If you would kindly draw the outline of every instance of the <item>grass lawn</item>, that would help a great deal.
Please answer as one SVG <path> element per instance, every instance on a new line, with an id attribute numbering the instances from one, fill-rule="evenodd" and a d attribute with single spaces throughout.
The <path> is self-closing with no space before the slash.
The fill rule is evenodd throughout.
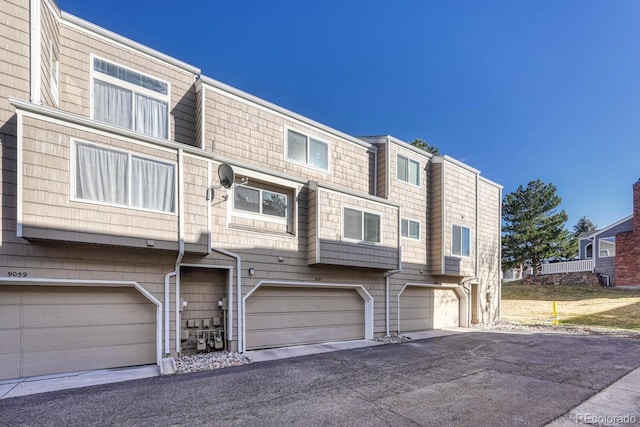
<path id="1" fill-rule="evenodd" d="M 604 328 L 628 329 L 640 331 L 640 290 L 630 290 L 580 285 L 543 286 L 535 285 L 520 285 L 518 281 L 502 284 L 502 303 L 501 316 L 502 320 L 531 325 L 538 324 L 552 324 L 552 302 L 556 301 L 560 325 L 585 326 Z"/>

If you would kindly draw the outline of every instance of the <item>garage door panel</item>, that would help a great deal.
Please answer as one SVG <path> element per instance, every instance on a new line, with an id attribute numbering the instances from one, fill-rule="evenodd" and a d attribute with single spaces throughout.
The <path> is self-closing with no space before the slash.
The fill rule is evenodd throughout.
<path id="1" fill-rule="evenodd" d="M 266 331 L 256 331 L 251 333 L 247 333 L 247 340 L 251 345 L 252 348 L 273 347 L 273 343 L 278 343 L 278 346 L 283 346 L 296 345 L 355 339 L 362 339 L 364 335 L 364 325 L 351 325 L 353 326 L 325 328 L 326 327 L 295 329 L 297 328 L 283 329 L 274 329 Z"/>
<path id="2" fill-rule="evenodd" d="M 12 353 L 0 354 L 0 379 L 15 378 L 20 377 L 21 357 L 20 359 L 19 346 L 17 353 Z"/>
<path id="3" fill-rule="evenodd" d="M 25 288 L 22 298 L 22 304 L 41 304 L 45 305 L 68 304 L 82 305 L 89 304 L 94 304 L 98 301 L 102 304 L 146 304 L 150 302 L 141 294 L 136 290 L 129 287 L 115 287 L 109 288 L 88 286 L 79 288 L 75 286 L 65 287 L 48 287 L 42 292 L 43 287 L 29 286 Z"/>
<path id="4" fill-rule="evenodd" d="M 26 285 L 19 287 L 0 287 L 0 341 L 3 352 L 9 346 L 11 354 L 0 354 L 0 379 L 82 370 L 156 363 L 156 307 L 135 289 L 127 287 L 103 288 Z M 14 301 L 11 305 L 5 303 L 10 300 Z"/>
<path id="5" fill-rule="evenodd" d="M 337 326 L 345 324 L 361 324 L 363 315 L 362 311 L 342 312 L 340 316 L 333 316 L 332 311 L 325 311 L 321 312 L 300 313 L 258 314 L 247 315 L 247 327 L 253 330 L 266 330 L 279 327 L 281 325 L 295 325 L 298 327 L 312 327 L 321 324 L 327 326 Z"/>
<path id="6" fill-rule="evenodd" d="M 438 289 L 416 286 L 407 286 L 400 296 L 400 328 L 401 332 L 407 332 L 459 326 L 459 300 L 453 289 Z"/>
<path id="7" fill-rule="evenodd" d="M 0 329 L 20 328 L 20 305 L 0 305 Z M 0 299 L 4 299 L 4 293 L 0 293 Z"/>
<path id="8" fill-rule="evenodd" d="M 323 297 L 319 296 L 310 297 L 308 296 L 285 295 L 279 296 L 255 296 L 249 299 L 246 306 L 253 309 L 253 312 L 280 312 L 286 307 L 287 311 L 296 312 L 325 311 L 328 303 L 334 310 L 357 310 L 361 308 L 363 299 L 357 294 L 354 296 L 348 295 Z"/>
<path id="9" fill-rule="evenodd" d="M 1 290 L 2 292 L 0 300 L 0 311 L 3 310 L 3 305 L 12 305 L 20 303 L 20 288 L 16 286 L 3 286 Z"/>
<path id="10" fill-rule="evenodd" d="M 97 304 L 89 305 L 66 304 L 62 305 L 43 306 L 39 305 L 23 305 L 23 327 L 27 328 L 43 326 L 53 327 L 75 325 L 95 325 L 118 324 L 143 323 L 149 320 L 149 314 L 155 312 L 155 307 L 150 304 L 143 306 L 132 304 L 114 306 L 114 305 Z M 115 312 L 114 307 L 118 309 Z"/>
<path id="11" fill-rule="evenodd" d="M 364 300 L 354 289 L 310 288 L 269 286 L 258 289 L 246 302 L 246 341 L 248 349 L 264 348 L 363 338 L 365 334 L 364 309 Z"/>
<path id="12" fill-rule="evenodd" d="M 117 345 L 126 345 L 140 343 L 153 343 L 155 336 L 155 323 L 142 324 L 97 326 L 85 326 L 62 328 L 47 328 L 27 329 L 23 330 L 23 350 L 29 352 L 52 350 L 79 349 Z"/>
<path id="13" fill-rule="evenodd" d="M 149 355 L 155 354 L 155 344 L 143 344 L 90 348 L 78 350 L 66 350 L 35 352 L 27 352 L 23 354 L 23 376 L 30 376 L 77 371 L 149 364 L 156 363 L 155 358 Z"/>

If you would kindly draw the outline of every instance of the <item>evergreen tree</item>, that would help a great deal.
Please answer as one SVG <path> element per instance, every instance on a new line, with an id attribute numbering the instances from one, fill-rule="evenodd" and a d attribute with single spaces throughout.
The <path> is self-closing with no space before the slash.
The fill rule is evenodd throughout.
<path id="1" fill-rule="evenodd" d="M 502 243 L 503 263 L 504 269 L 534 267 L 534 274 L 540 267 L 541 262 L 546 259 L 555 258 L 567 259 L 571 253 L 571 234 L 563 227 L 568 218 L 565 210 L 556 211 L 562 200 L 556 193 L 556 188 L 552 183 L 546 184 L 539 180 L 529 181 L 526 188 L 521 185 L 512 193 L 505 195 L 502 208 L 503 222 L 503 234 Z"/>
<path id="2" fill-rule="evenodd" d="M 579 219 L 577 223 L 573 227 L 573 234 L 577 239 L 580 235 L 585 232 L 592 232 L 596 230 L 597 226 L 590 220 L 584 216 Z"/>
<path id="3" fill-rule="evenodd" d="M 439 150 L 439 148 L 433 145 L 428 144 L 427 141 L 423 140 L 419 138 L 415 138 L 414 141 L 410 143 L 410 145 L 423 150 L 434 155 L 440 155 Z"/>

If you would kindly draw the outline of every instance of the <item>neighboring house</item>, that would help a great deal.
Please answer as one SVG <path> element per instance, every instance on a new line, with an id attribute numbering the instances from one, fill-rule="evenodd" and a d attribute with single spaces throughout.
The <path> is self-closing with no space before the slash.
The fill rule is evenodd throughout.
<path id="1" fill-rule="evenodd" d="M 156 363 L 187 351 L 227 348 L 236 351 L 352 339 L 371 339 L 377 336 L 495 321 L 499 316 L 501 186 L 482 177 L 479 171 L 448 156 L 433 156 L 391 136 L 356 138 L 202 75 L 199 69 L 59 10 L 52 0 L 2 0 L 3 45 L 0 72 L 0 150 L 2 154 L 2 229 L 0 248 L 0 379 L 100 368 Z"/>
<path id="2" fill-rule="evenodd" d="M 640 243 L 639 233 L 640 224 L 636 225 L 639 220 L 640 208 L 640 180 L 633 185 L 634 205 L 634 214 L 624 218 L 602 229 L 591 232 L 582 233 L 579 237 L 579 260 L 593 260 L 592 268 L 594 272 L 602 276 L 610 285 L 621 286 L 640 286 L 640 259 L 637 248 Z"/>

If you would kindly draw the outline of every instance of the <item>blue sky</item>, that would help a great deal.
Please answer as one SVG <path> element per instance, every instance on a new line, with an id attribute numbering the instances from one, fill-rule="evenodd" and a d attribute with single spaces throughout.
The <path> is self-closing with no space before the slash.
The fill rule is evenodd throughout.
<path id="1" fill-rule="evenodd" d="M 555 184 L 563 201 L 561 206 L 569 215 L 568 230 L 584 215 L 602 228 L 632 213 L 632 184 L 640 178 L 640 0 L 597 1 L 431 0 L 328 0 L 320 2 L 286 1 L 206 1 L 202 2 L 58 0 L 61 9 L 200 68 L 208 76 L 353 135 L 392 135 L 408 142 L 419 136 L 440 148 L 443 152 L 482 171 L 482 175 L 503 185 L 505 194 L 534 179 Z"/>

